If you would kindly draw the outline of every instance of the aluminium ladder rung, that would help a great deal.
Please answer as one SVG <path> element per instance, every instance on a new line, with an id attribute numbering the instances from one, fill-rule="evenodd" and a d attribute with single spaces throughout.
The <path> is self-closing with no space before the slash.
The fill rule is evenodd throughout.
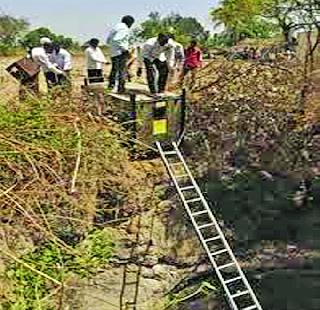
<path id="1" fill-rule="evenodd" d="M 233 261 L 232 263 L 224 264 L 226 265 L 218 266 L 218 268 L 216 269 L 220 270 L 230 267 L 236 265 Z"/>
<path id="2" fill-rule="evenodd" d="M 136 281 L 131 281 L 133 282 L 128 282 L 127 281 L 126 286 L 136 285 L 140 282 Z"/>
<path id="3" fill-rule="evenodd" d="M 185 191 L 193 189 L 195 189 L 195 187 L 193 186 L 186 186 L 188 187 L 184 187 L 180 188 L 181 191 Z"/>
<path id="4" fill-rule="evenodd" d="M 177 152 L 175 151 L 166 151 L 168 152 L 164 152 L 164 155 L 168 156 L 173 155 L 177 155 Z"/>
<path id="5" fill-rule="evenodd" d="M 204 214 L 208 214 L 208 211 L 206 210 L 201 210 L 203 211 L 199 211 L 191 214 L 193 215 L 191 216 L 195 216 L 193 217 L 198 216 Z"/>
<path id="6" fill-rule="evenodd" d="M 171 165 L 169 166 L 173 166 L 173 167 L 177 166 L 181 166 L 184 165 L 180 162 L 174 162 L 169 164 Z"/>
<path id="7" fill-rule="evenodd" d="M 203 200 L 200 198 L 193 198 L 195 199 L 186 200 L 186 202 L 187 204 L 201 201 Z"/>
<path id="8" fill-rule="evenodd" d="M 175 176 L 176 179 L 181 178 L 185 178 L 189 177 L 187 174 L 185 175 L 181 175 Z"/>
<path id="9" fill-rule="evenodd" d="M 199 226 L 198 227 L 199 230 L 209 227 L 214 226 L 216 225 L 212 222 L 213 223 L 206 224 Z"/>
<path id="10" fill-rule="evenodd" d="M 207 243 L 221 239 L 221 236 L 219 235 L 208 239 L 205 239 L 204 242 Z"/>
<path id="11" fill-rule="evenodd" d="M 240 310 L 250 310 L 257 309 L 257 305 L 253 305 L 253 306 L 246 307 L 246 308 Z"/>
<path id="12" fill-rule="evenodd" d="M 242 278 L 243 277 L 239 276 L 225 281 L 224 282 L 225 284 L 229 284 L 235 282 L 239 280 L 242 280 Z"/>
<path id="13" fill-rule="evenodd" d="M 247 291 L 244 291 L 237 293 L 233 295 L 230 296 L 233 298 L 235 298 L 246 295 L 250 293 L 249 290 L 245 290 Z"/>
<path id="14" fill-rule="evenodd" d="M 227 249 L 224 249 L 211 253 L 212 256 L 216 256 L 227 252 L 229 251 Z"/>

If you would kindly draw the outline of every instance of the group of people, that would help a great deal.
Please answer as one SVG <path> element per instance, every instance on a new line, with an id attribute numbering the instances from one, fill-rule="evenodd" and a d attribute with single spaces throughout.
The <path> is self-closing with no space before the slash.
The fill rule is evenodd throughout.
<path id="1" fill-rule="evenodd" d="M 32 59 L 34 63 L 36 63 L 43 72 L 47 81 L 47 85 L 49 89 L 53 88 L 58 85 L 62 86 L 69 90 L 71 89 L 70 73 L 72 69 L 72 57 L 70 53 L 65 49 L 60 47 L 57 43 L 53 42 L 48 38 L 44 37 L 40 39 L 40 46 L 32 48 L 29 52 L 28 57 Z M 26 85 L 22 85 L 22 93 L 25 86 L 32 86 L 32 93 L 39 93 L 39 77 L 40 76 L 36 75 L 26 81 Z"/>
<path id="2" fill-rule="evenodd" d="M 116 25 L 108 35 L 106 42 L 110 49 L 112 67 L 110 73 L 108 86 L 110 90 L 116 88 L 117 93 L 124 93 L 126 90 L 126 82 L 131 76 L 130 72 L 133 63 L 137 63 L 137 76 L 141 77 L 144 69 L 145 69 L 147 81 L 151 94 L 160 94 L 165 92 L 168 88 L 168 82 L 180 81 L 188 72 L 196 69 L 202 66 L 202 52 L 197 46 L 197 41 L 194 39 L 186 49 L 179 43 L 175 41 L 174 35 L 161 33 L 156 37 L 148 39 L 145 43 L 135 44 L 131 43 L 131 29 L 136 20 L 131 16 L 124 16 L 119 24 Z M 31 49 L 29 56 L 41 69 L 45 76 L 49 90 L 59 85 L 68 90 L 71 90 L 71 83 L 72 57 L 69 52 L 54 42 L 49 38 L 41 38 L 39 46 Z M 87 44 L 85 51 L 87 75 L 87 79 L 88 83 L 104 83 L 104 65 L 107 64 L 107 60 L 99 46 L 99 39 L 93 38 Z M 38 74 L 24 84 L 23 87 L 28 86 L 35 94 L 39 90 Z"/>
<path id="3" fill-rule="evenodd" d="M 156 37 L 150 38 L 146 42 L 139 44 L 131 44 L 131 29 L 136 20 L 131 16 L 124 16 L 119 24 L 114 27 L 109 34 L 106 42 L 110 49 L 112 66 L 109 78 L 109 89 L 113 89 L 117 87 L 116 91 L 123 94 L 126 90 L 125 86 L 127 81 L 131 76 L 129 70 L 136 59 L 138 64 L 137 75 L 139 78 L 143 72 L 143 67 L 145 67 L 146 75 L 149 88 L 151 94 L 160 94 L 166 91 L 169 78 L 172 81 L 176 75 L 183 77 L 190 71 L 202 66 L 202 51 L 197 47 L 197 43 L 194 39 L 186 50 L 180 43 L 176 42 L 173 34 L 167 34 L 161 33 Z M 86 55 L 89 81 L 103 81 L 103 64 L 107 62 L 101 50 L 98 46 L 98 39 L 91 39 L 88 47 L 86 51 Z"/>

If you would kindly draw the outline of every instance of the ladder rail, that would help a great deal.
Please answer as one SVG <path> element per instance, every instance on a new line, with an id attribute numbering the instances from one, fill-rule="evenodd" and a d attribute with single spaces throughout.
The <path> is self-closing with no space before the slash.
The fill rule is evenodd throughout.
<path id="1" fill-rule="evenodd" d="M 163 151 L 160 143 L 156 142 L 157 145 L 160 151 L 161 156 L 163 161 L 164 162 L 170 176 L 174 183 L 179 195 L 190 218 L 200 240 L 203 240 L 201 231 L 198 226 L 197 223 L 192 215 L 189 205 L 188 205 L 184 196 L 177 181 L 168 161 Z M 238 310 L 238 308 L 235 302 L 231 296 L 231 293 L 229 289 L 225 283 L 224 285 L 224 280 L 222 276 L 222 275 L 218 269 L 218 266 L 215 261 L 210 254 L 210 250 L 208 246 L 204 241 L 203 245 L 212 265 L 213 265 L 216 271 L 220 281 L 222 284 L 228 296 L 230 301 L 232 304 L 234 310 Z"/>
<path id="2" fill-rule="evenodd" d="M 208 256 L 211 263 L 215 269 L 218 277 L 228 298 L 233 310 L 240 310 L 237 305 L 232 294 L 228 286 L 229 283 L 224 279 L 216 262 L 211 252 L 207 243 L 202 234 L 201 230 L 194 217 L 190 207 L 183 193 L 184 192 L 180 187 L 173 170 L 160 143 L 161 142 L 156 142 L 159 152 L 167 170 L 175 186 L 192 223 L 201 242 Z M 228 243 L 220 226 L 212 212 L 198 184 L 194 178 L 179 149 L 176 143 L 172 143 L 175 151 L 170 153 L 177 155 L 187 173 L 187 175 L 191 181 L 192 185 L 200 198 L 201 202 L 207 212 L 210 219 L 214 225 L 231 259 L 232 263 L 236 268 L 241 278 L 257 309 L 262 310 L 261 306 L 246 277 L 236 259 L 231 248 Z"/>
<path id="3" fill-rule="evenodd" d="M 176 143 L 174 141 L 172 144 L 189 177 L 198 194 L 201 199 L 204 206 L 208 212 L 209 216 L 214 223 L 218 232 L 221 237 L 222 241 L 228 252 L 238 271 L 254 302 L 258 305 L 257 309 L 262 310 L 262 308 L 249 282 L 247 278 L 239 264 L 222 230 L 213 213 L 198 184 L 194 178 L 187 164 Z"/>

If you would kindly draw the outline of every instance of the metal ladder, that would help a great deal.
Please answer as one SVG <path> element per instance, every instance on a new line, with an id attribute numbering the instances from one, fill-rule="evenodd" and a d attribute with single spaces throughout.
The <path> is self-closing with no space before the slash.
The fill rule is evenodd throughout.
<path id="1" fill-rule="evenodd" d="M 124 267 L 123 280 L 123 284 L 121 289 L 120 298 L 120 310 L 137 310 L 137 306 L 139 291 L 141 274 L 141 270 L 142 266 L 141 265 L 134 267 L 137 268 L 132 270 L 131 268 L 134 268 L 133 265 L 130 266 L 126 265 Z M 127 292 L 132 286 L 131 293 Z M 130 296 L 131 294 L 131 299 L 129 301 L 128 298 L 129 294 Z"/>
<path id="2" fill-rule="evenodd" d="M 263 310 L 246 277 L 236 259 L 227 241 L 221 228 L 209 206 L 185 161 L 183 156 L 175 142 L 172 143 L 173 150 L 167 151 L 162 147 L 161 142 L 155 142 L 160 153 L 162 159 L 173 182 L 190 219 L 203 247 L 207 254 L 211 263 L 215 270 L 219 280 L 227 296 L 227 300 L 232 310 L 255 310 L 253 309 Z"/>

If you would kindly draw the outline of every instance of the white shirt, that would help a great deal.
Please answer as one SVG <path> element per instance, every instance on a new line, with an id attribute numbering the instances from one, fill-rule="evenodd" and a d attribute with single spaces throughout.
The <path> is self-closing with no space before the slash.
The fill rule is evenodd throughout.
<path id="1" fill-rule="evenodd" d="M 86 64 L 87 62 L 87 69 L 103 69 L 103 65 L 106 63 L 106 59 L 102 51 L 99 47 L 95 48 L 94 48 L 90 46 L 85 50 Z"/>
<path id="2" fill-rule="evenodd" d="M 53 61 L 50 60 L 49 55 L 48 55 L 43 47 L 37 47 L 32 49 L 31 54 L 32 59 L 39 65 L 44 72 L 53 72 L 57 74 L 62 74 L 63 72 L 57 68 Z"/>
<path id="3" fill-rule="evenodd" d="M 147 59 L 151 61 L 154 61 L 155 59 L 159 59 L 162 61 L 168 61 L 169 68 L 173 68 L 175 64 L 175 45 L 173 40 L 171 38 L 169 41 L 166 45 L 162 46 L 160 46 L 157 36 L 148 40 L 144 43 L 141 49 L 139 60 L 141 66 L 143 59 Z"/>
<path id="4" fill-rule="evenodd" d="M 118 23 L 112 30 L 109 35 L 107 39 L 107 44 L 110 45 L 111 49 L 111 57 L 113 57 L 121 55 L 124 51 L 128 51 L 129 50 L 130 30 L 128 26 L 124 23 Z"/>
<path id="5" fill-rule="evenodd" d="M 180 64 L 180 63 L 184 62 L 185 56 L 184 48 L 182 44 L 179 43 L 174 41 L 175 45 L 175 57 L 176 63 Z"/>
<path id="6" fill-rule="evenodd" d="M 175 46 L 174 50 L 174 54 L 175 62 L 174 66 L 178 67 L 179 66 L 184 62 L 185 56 L 184 49 L 183 45 L 173 40 L 172 41 Z M 166 55 L 167 54 L 163 53 L 159 56 L 159 60 L 163 62 L 167 61 Z"/>
<path id="7" fill-rule="evenodd" d="M 62 48 L 60 48 L 59 53 L 57 53 L 53 54 L 53 59 L 54 63 L 58 66 L 58 68 L 64 71 L 70 71 L 72 68 L 72 57 L 70 53 L 66 50 Z"/>

